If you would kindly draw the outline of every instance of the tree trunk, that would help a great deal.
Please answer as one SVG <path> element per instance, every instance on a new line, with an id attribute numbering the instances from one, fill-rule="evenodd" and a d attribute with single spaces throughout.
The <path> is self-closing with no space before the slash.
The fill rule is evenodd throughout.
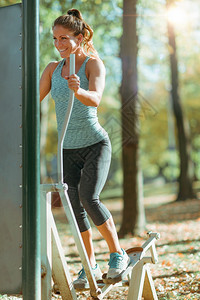
<path id="1" fill-rule="evenodd" d="M 142 178 L 139 166 L 139 130 L 138 111 L 139 107 L 137 77 L 137 51 L 138 53 L 137 43 L 138 39 L 136 29 L 136 0 L 123 0 L 123 33 L 121 41 L 122 76 L 122 83 L 120 91 L 121 95 L 122 103 L 121 115 L 122 119 L 122 148 L 123 170 L 123 197 L 124 203 L 122 224 L 119 233 L 121 237 L 129 233 L 134 234 L 139 234 L 144 230 L 145 224 L 145 219 L 143 202 L 142 183 Z"/>
<path id="2" fill-rule="evenodd" d="M 168 36 L 170 57 L 171 79 L 171 95 L 173 111 L 175 117 L 177 129 L 178 146 L 180 161 L 180 173 L 178 181 L 179 185 L 179 189 L 177 197 L 177 200 L 184 200 L 195 197 L 195 193 L 193 191 L 193 187 L 192 187 L 194 175 L 194 169 L 192 161 L 190 156 L 191 152 L 191 145 L 189 137 L 189 124 L 186 118 L 183 114 L 179 93 L 178 63 L 177 58 L 177 54 L 176 41 L 174 29 L 173 25 L 168 19 L 167 24 Z M 170 6 L 170 2 L 167 0 L 167 10 Z"/>

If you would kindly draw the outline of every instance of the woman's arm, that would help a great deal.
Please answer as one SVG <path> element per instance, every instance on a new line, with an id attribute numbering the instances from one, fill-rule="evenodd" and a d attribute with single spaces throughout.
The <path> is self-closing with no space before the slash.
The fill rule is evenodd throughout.
<path id="1" fill-rule="evenodd" d="M 43 72 L 43 73 L 40 80 L 40 102 L 44 99 L 46 95 L 50 92 L 51 88 L 51 79 L 53 72 L 55 69 L 58 63 L 56 62 L 52 62 L 50 63 L 49 63 Z"/>
<path id="2" fill-rule="evenodd" d="M 73 89 L 75 93 L 75 97 L 81 102 L 85 105 L 89 106 L 93 106 L 97 107 L 100 103 L 105 85 L 105 73 L 106 73 L 104 65 L 102 61 L 98 59 L 91 59 L 87 62 L 86 69 L 86 75 L 88 76 L 89 84 L 89 90 L 85 90 L 81 88 L 80 87 L 80 82 L 78 76 L 75 74 L 65 78 L 68 80 L 68 84 L 69 88 Z"/>

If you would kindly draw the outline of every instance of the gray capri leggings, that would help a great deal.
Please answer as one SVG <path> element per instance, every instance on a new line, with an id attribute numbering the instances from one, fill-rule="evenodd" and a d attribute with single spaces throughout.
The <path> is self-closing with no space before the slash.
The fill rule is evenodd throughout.
<path id="1" fill-rule="evenodd" d="M 63 149 L 63 163 L 64 181 L 68 186 L 68 193 L 72 206 L 80 231 L 83 232 L 90 228 L 90 224 L 86 214 L 88 214 L 96 226 L 99 226 L 109 219 L 111 215 L 107 208 L 100 202 L 99 197 L 100 194 L 106 181 L 110 165 L 111 157 L 111 146 L 109 138 L 105 138 L 105 139 L 93 145 L 87 147 L 76 149 Z"/>

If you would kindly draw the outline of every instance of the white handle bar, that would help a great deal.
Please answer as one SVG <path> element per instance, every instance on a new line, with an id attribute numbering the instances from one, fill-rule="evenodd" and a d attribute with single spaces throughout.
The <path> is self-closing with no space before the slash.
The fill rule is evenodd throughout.
<path id="1" fill-rule="evenodd" d="M 57 160 L 57 165 L 58 179 L 58 183 L 63 183 L 63 143 L 67 129 L 71 114 L 74 102 L 74 91 L 70 89 L 70 97 L 65 118 L 62 129 L 61 134 L 58 141 Z M 70 54 L 70 75 L 75 74 L 75 54 Z"/>

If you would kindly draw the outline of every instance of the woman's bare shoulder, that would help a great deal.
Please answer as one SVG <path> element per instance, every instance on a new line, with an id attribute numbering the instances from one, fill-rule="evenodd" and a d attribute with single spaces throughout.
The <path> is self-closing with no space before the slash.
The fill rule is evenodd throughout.
<path id="1" fill-rule="evenodd" d="M 96 57 L 90 57 L 90 58 L 87 63 L 86 66 L 86 72 L 90 73 L 91 71 L 104 72 L 105 74 L 105 66 L 103 62 L 100 58 Z"/>
<path id="2" fill-rule="evenodd" d="M 52 75 L 56 68 L 60 62 L 61 61 L 54 61 L 50 62 L 47 66 L 46 65 L 45 72 L 47 72 L 51 78 L 52 76 Z"/>
<path id="3" fill-rule="evenodd" d="M 94 56 L 90 57 L 90 58 L 87 63 L 88 66 L 97 66 L 105 68 L 103 61 L 98 57 L 92 57 Z"/>

